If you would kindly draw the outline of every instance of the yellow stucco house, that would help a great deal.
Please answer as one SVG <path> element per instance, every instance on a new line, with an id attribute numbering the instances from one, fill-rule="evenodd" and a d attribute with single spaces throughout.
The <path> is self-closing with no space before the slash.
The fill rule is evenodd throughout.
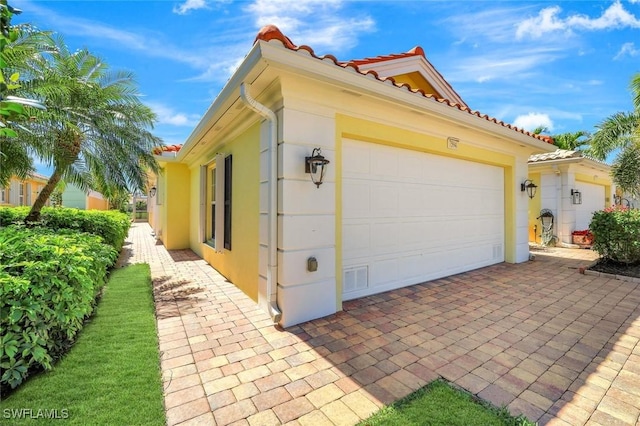
<path id="1" fill-rule="evenodd" d="M 21 180 L 16 177 L 12 177 L 8 186 L 4 188 L 0 188 L 0 206 L 31 206 L 40 192 L 44 187 L 49 179 L 48 177 L 33 172 L 27 179 Z M 48 201 L 46 205 L 50 205 Z"/>
<path id="2" fill-rule="evenodd" d="M 344 301 L 503 262 L 517 263 L 528 260 L 528 198 L 520 186 L 528 177 L 528 160 L 531 155 L 555 150 L 549 140 L 470 109 L 417 47 L 408 52 L 344 62 L 332 56 L 317 56 L 309 46 L 296 46 L 273 25 L 260 30 L 253 47 L 183 145 L 161 148 L 155 153 L 164 170 L 154 182 L 155 195 L 150 198 L 152 225 L 157 238 L 169 249 L 192 249 L 271 314 L 274 321 L 286 327 L 340 311 Z M 321 185 L 312 181 L 325 171 Z"/>
<path id="3" fill-rule="evenodd" d="M 529 159 L 529 180 L 538 186 L 536 194 L 529 203 L 529 241 L 541 243 L 542 222 L 539 218 L 543 209 L 549 210 L 553 216 L 553 234 L 557 239 L 556 244 L 563 246 L 572 245 L 572 231 L 582 231 L 588 229 L 594 212 L 614 204 L 615 186 L 610 175 L 611 169 L 608 164 L 586 157 L 581 151 L 563 150 L 559 149 L 553 152 L 532 155 Z"/>

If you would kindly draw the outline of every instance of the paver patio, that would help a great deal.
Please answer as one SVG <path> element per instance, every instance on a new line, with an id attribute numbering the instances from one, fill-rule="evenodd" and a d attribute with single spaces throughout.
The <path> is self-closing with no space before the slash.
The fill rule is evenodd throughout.
<path id="1" fill-rule="evenodd" d="M 154 282 L 168 425 L 279 425 L 351 425 L 440 376 L 497 405 L 506 405 L 513 414 L 523 413 L 531 420 L 550 425 L 637 425 L 640 416 L 640 284 L 578 273 L 578 269 L 597 257 L 589 250 L 552 249 L 549 253 L 538 252 L 535 261 L 517 265 L 501 264 L 345 303 L 342 313 L 279 331 L 257 305 L 190 250 L 168 251 L 152 237 L 148 223 L 133 224 L 125 247 L 128 263 L 149 262 Z"/>

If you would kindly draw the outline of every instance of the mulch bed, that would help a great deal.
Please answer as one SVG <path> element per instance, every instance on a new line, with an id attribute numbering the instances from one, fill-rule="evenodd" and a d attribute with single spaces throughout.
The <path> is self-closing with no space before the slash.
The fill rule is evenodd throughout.
<path id="1" fill-rule="evenodd" d="M 597 263 L 587 269 L 599 272 L 612 274 L 617 275 L 622 275 L 631 277 L 640 278 L 640 264 L 633 264 L 631 265 L 619 263 L 611 260 L 606 260 L 601 259 Z"/>

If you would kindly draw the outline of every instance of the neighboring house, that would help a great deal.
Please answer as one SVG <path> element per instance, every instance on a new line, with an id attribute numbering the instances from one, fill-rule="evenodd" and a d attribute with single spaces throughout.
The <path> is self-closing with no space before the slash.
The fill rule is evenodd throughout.
<path id="1" fill-rule="evenodd" d="M 90 190 L 86 192 L 74 184 L 67 183 L 62 194 L 62 206 L 67 207 L 85 210 L 109 210 L 109 202 L 102 194 L 96 191 Z"/>
<path id="2" fill-rule="evenodd" d="M 594 212 L 614 204 L 615 187 L 610 176 L 610 166 L 604 163 L 584 156 L 581 151 L 558 150 L 554 152 L 532 155 L 529 159 L 529 179 L 538 186 L 536 195 L 529 203 L 529 239 L 533 242 L 541 242 L 541 223 L 539 219 L 541 209 L 547 209 L 551 211 L 554 217 L 554 233 L 559 244 L 572 244 L 572 231 L 587 230 Z"/>
<path id="3" fill-rule="evenodd" d="M 31 206 L 48 181 L 48 177 L 33 172 L 26 180 L 21 180 L 16 177 L 12 177 L 8 186 L 4 188 L 0 188 L 0 206 Z"/>
<path id="4" fill-rule="evenodd" d="M 531 154 L 554 150 L 548 137 L 535 135 L 470 109 L 426 58 L 421 47 L 405 53 L 340 63 L 331 55 L 319 57 L 307 46 L 296 46 L 275 27 L 269 25 L 259 32 L 254 45 L 183 146 L 157 149 L 157 158 L 163 169 L 155 182 L 156 194 L 150 200 L 155 234 L 168 249 L 192 249 L 264 308 L 284 327 L 341 311 L 343 301 L 431 280 L 505 261 L 512 263 L 528 261 L 527 209 L 529 200 L 519 186 L 528 177 L 527 160 Z M 305 169 L 306 159 L 319 149 L 328 162 L 323 184 L 316 186 Z"/>

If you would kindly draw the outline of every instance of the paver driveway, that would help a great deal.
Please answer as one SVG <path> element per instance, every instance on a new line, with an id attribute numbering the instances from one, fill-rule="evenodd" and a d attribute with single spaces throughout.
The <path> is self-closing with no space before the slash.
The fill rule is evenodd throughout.
<path id="1" fill-rule="evenodd" d="M 369 416 L 384 404 L 388 404 L 440 376 L 497 405 L 507 405 L 513 414 L 523 413 L 541 424 L 571 425 L 592 424 L 638 424 L 640 412 L 640 284 L 578 273 L 578 268 L 596 257 L 591 251 L 556 249 L 549 253 L 539 253 L 536 261 L 518 265 L 502 264 L 346 303 L 342 313 L 279 331 L 252 301 L 189 250 L 168 252 L 152 238 L 148 224 L 134 224 L 126 248 L 129 262 L 149 262 L 154 280 L 168 424 L 250 424 L 351 425 Z"/>

